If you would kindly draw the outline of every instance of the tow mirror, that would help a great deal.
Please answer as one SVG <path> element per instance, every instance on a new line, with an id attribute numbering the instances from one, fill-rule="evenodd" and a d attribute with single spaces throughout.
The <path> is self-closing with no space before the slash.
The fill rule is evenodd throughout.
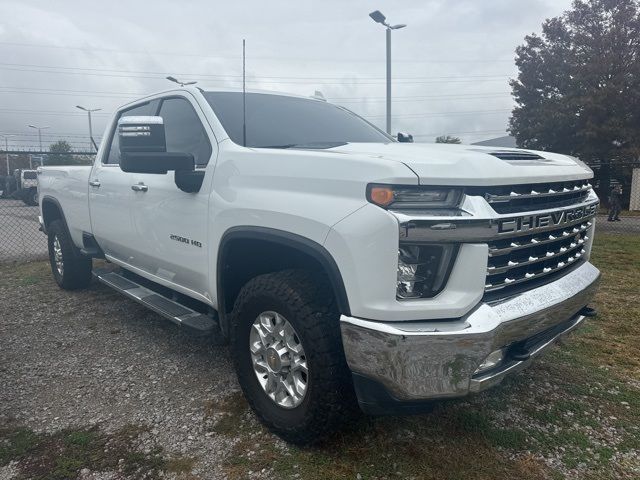
<path id="1" fill-rule="evenodd" d="M 412 143 L 414 142 L 413 137 L 411 134 L 401 133 L 403 132 L 398 132 L 397 137 L 398 142 L 405 143 Z"/>
<path id="2" fill-rule="evenodd" d="M 166 152 L 166 142 L 163 118 L 158 116 L 131 116 L 127 117 L 121 117 L 118 121 L 118 132 L 120 153 L 143 152 Z"/>
<path id="3" fill-rule="evenodd" d="M 120 156 L 120 167 L 124 172 L 137 173 L 165 174 L 169 171 L 193 171 L 195 167 L 194 155 L 187 153 L 167 152 L 164 126 L 162 117 L 156 116 L 131 116 L 120 118 L 118 122 L 118 132 Z"/>

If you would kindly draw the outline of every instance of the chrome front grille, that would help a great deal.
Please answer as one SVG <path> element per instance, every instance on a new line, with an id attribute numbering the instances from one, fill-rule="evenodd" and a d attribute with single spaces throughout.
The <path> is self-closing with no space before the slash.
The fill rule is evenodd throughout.
<path id="1" fill-rule="evenodd" d="M 516 213 L 527 211 L 548 209 L 562 207 L 578 203 L 586 199 L 592 186 L 587 179 L 586 180 L 572 181 L 508 186 L 484 187 L 473 187 L 466 189 L 466 194 L 483 196 L 495 211 L 500 214 Z"/>
<path id="2" fill-rule="evenodd" d="M 537 279 L 560 271 L 580 261 L 582 256 L 586 253 L 586 244 L 589 239 L 588 234 L 592 223 L 588 218 L 585 221 L 568 227 L 563 227 L 542 233 L 535 233 L 497 240 L 489 242 L 489 255 L 485 291 L 490 292 Z"/>

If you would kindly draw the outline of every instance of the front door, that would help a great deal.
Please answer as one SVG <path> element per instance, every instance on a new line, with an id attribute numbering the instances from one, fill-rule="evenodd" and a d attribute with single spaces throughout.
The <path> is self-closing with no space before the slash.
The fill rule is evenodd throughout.
<path id="1" fill-rule="evenodd" d="M 174 171 L 163 174 L 130 174 L 130 214 L 133 224 L 133 232 L 136 238 L 135 266 L 156 278 L 172 284 L 173 288 L 191 295 L 196 294 L 201 300 L 210 301 L 208 274 L 209 270 L 208 225 L 209 211 L 209 193 L 217 149 L 216 143 L 209 140 L 209 134 L 205 127 L 206 123 L 198 105 L 192 102 L 189 96 L 172 96 L 161 100 L 158 115 L 163 118 L 168 152 L 190 153 L 195 157 L 196 169 L 204 172 L 203 184 L 199 192 L 189 194 L 176 187 Z"/>
<path id="2" fill-rule="evenodd" d="M 130 186 L 132 182 L 131 174 L 123 172 L 119 167 L 120 158 L 119 153 L 119 144 L 117 132 L 117 122 L 119 118 L 127 116 L 142 116 L 155 115 L 159 106 L 159 100 L 142 103 L 122 111 L 114 120 L 109 131 L 109 139 L 104 150 L 99 153 L 100 157 L 95 163 L 91 171 L 89 181 L 89 204 L 91 220 L 92 232 L 107 257 L 125 265 L 135 264 L 136 244 L 137 239 L 134 234 L 133 219 L 129 204 L 133 198 Z"/>
<path id="3" fill-rule="evenodd" d="M 218 144 L 209 140 L 210 131 L 198 106 L 187 96 L 171 96 L 124 112 L 120 115 L 157 115 L 163 117 L 168 152 L 186 152 L 194 155 L 197 170 L 205 172 L 202 188 L 196 193 L 186 193 L 176 186 L 173 172 L 162 174 L 125 173 L 119 167 L 119 147 L 117 137 L 117 118 L 112 130 L 110 148 L 104 156 L 102 164 L 95 168 L 90 179 L 99 181 L 99 187 L 90 187 L 90 201 L 93 231 L 105 254 L 124 267 L 159 283 L 206 302 L 211 301 L 208 277 L 208 224 L 209 193 Z"/>

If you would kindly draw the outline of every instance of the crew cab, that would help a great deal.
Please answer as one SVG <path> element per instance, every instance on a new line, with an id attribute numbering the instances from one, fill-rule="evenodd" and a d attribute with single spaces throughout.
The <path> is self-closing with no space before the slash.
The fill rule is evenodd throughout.
<path id="1" fill-rule="evenodd" d="M 544 350 L 596 312 L 589 307 L 601 274 L 589 261 L 598 200 L 589 182 L 593 172 L 577 158 L 547 152 L 472 146 L 399 142 L 348 110 L 319 99 L 270 92 L 211 90 L 187 87 L 151 95 L 123 106 L 113 115 L 92 166 L 40 167 L 39 186 L 42 230 L 47 234 L 51 267 L 56 282 L 65 290 L 86 287 L 93 277 L 187 329 L 230 344 L 240 386 L 261 421 L 288 441 L 304 444 L 326 437 L 359 409 L 371 415 L 424 411 L 436 400 L 482 391 L 530 364 Z"/>

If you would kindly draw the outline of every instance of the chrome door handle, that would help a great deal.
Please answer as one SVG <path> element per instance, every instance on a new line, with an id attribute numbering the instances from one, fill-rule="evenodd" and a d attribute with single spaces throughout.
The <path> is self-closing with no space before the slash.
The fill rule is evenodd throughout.
<path id="1" fill-rule="evenodd" d="M 96 179 L 97 180 L 93 180 L 89 181 L 89 185 L 93 187 L 100 187 L 101 185 L 100 181 Z"/>
<path id="2" fill-rule="evenodd" d="M 132 185 L 131 188 L 134 191 L 139 191 L 144 192 L 148 191 L 148 185 L 147 187 L 144 183 L 140 182 L 140 183 Z"/>

